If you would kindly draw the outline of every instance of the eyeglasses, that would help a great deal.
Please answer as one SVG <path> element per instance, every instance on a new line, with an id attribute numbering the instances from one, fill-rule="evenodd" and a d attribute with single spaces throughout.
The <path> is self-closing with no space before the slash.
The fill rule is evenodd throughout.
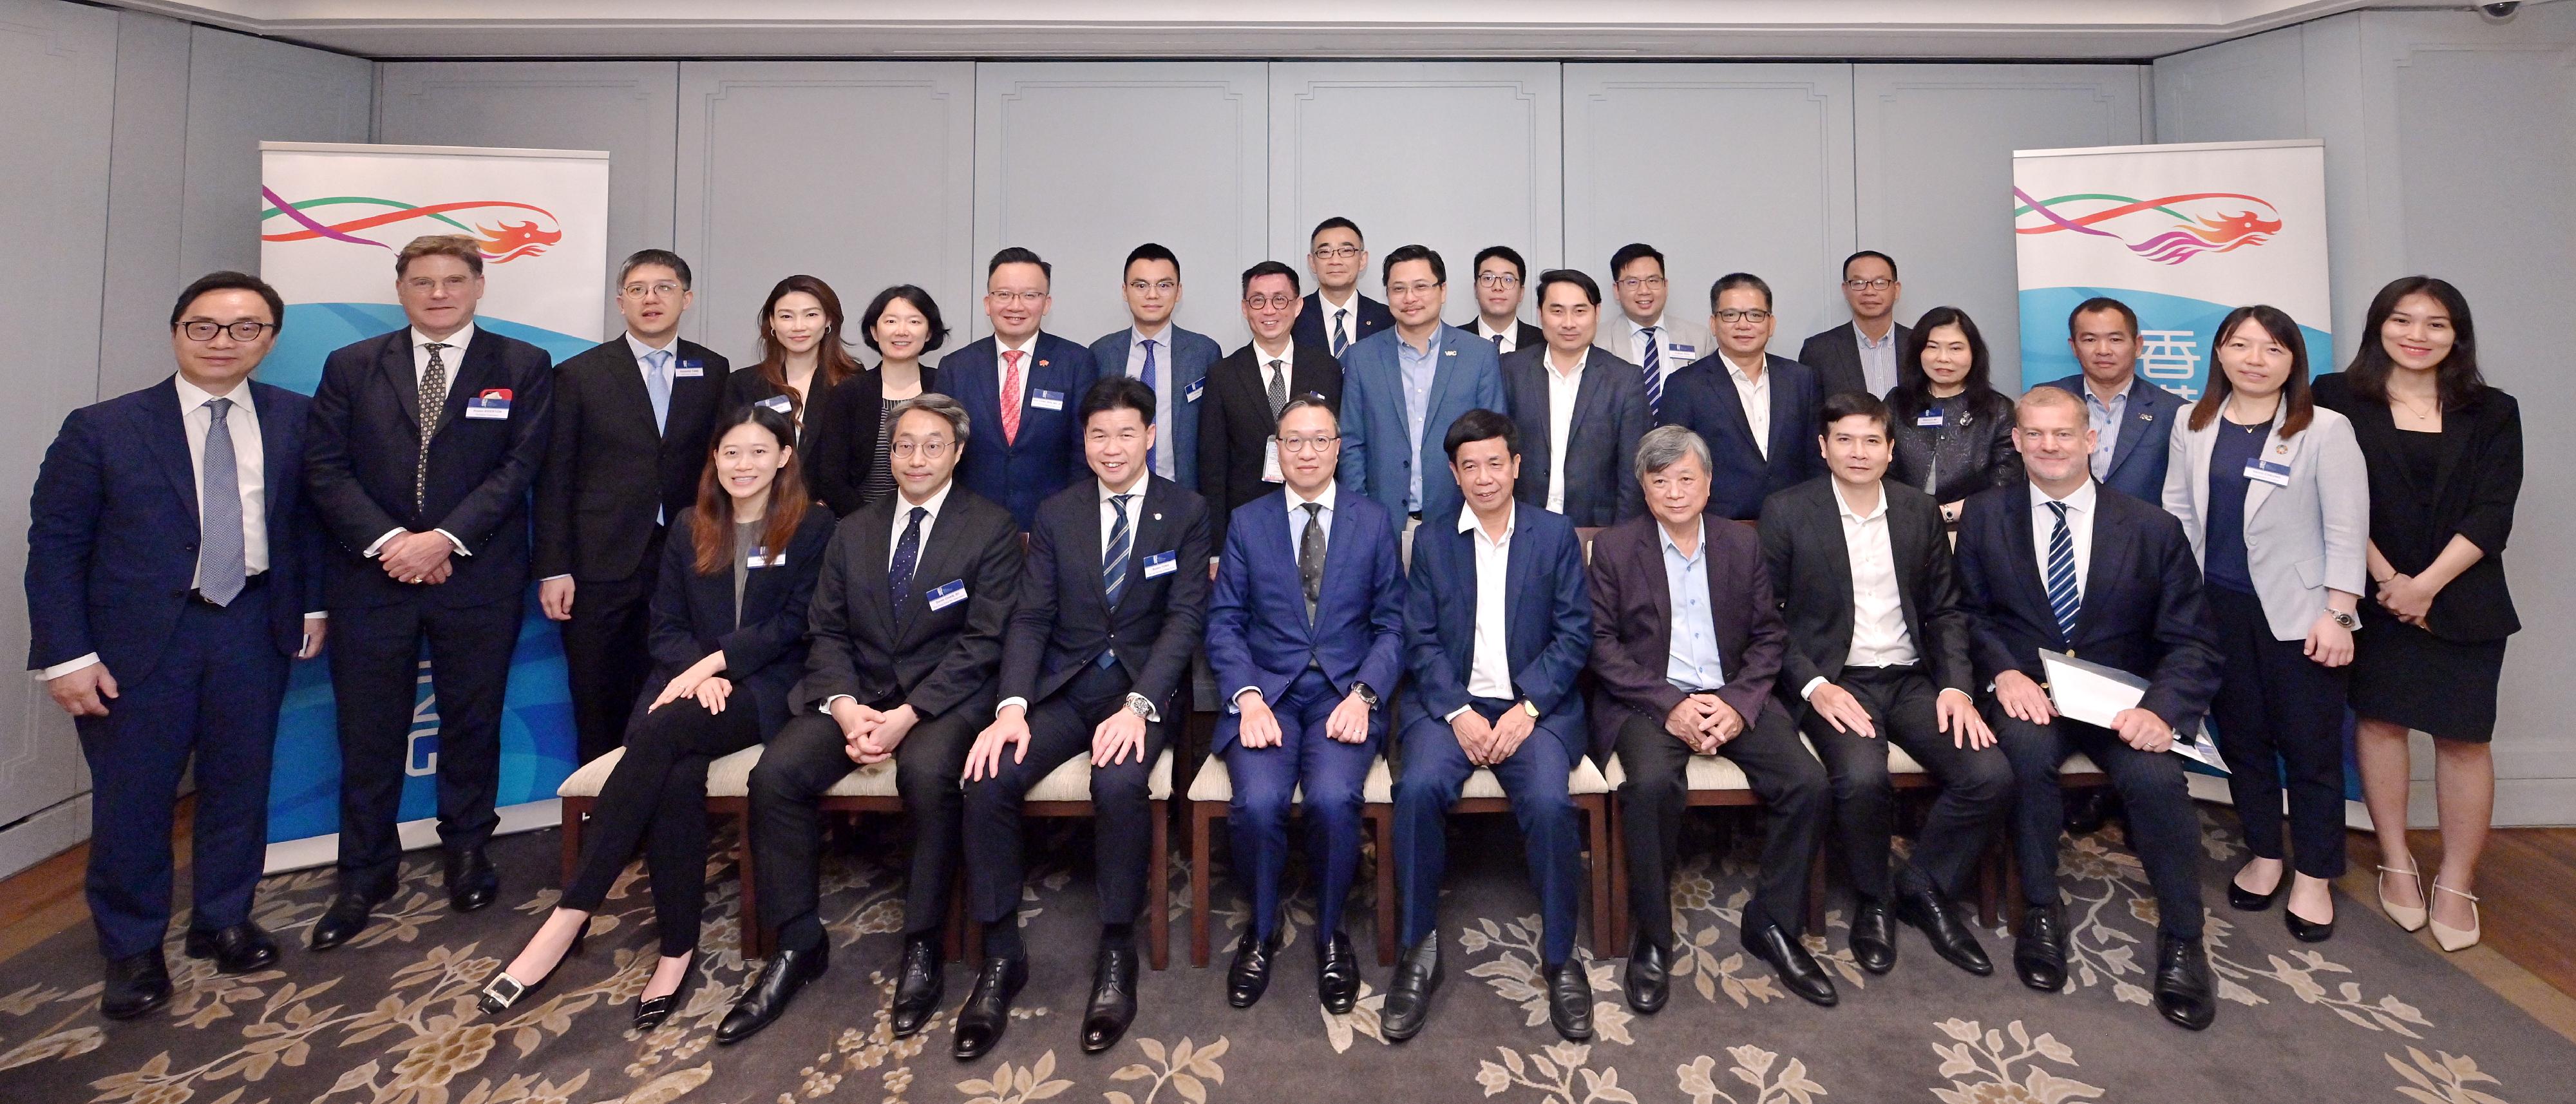
<path id="1" fill-rule="evenodd" d="M 1522 281 L 1514 274 L 1496 272 L 1477 274 L 1476 281 L 1480 286 L 1498 289 L 1504 289 L 1516 286 Z"/>
<path id="2" fill-rule="evenodd" d="M 1358 257 L 1363 251 L 1358 245 L 1342 245 L 1340 246 L 1317 246 L 1312 249 L 1312 256 L 1318 259 L 1349 260 Z"/>
<path id="3" fill-rule="evenodd" d="M 896 457 L 909 457 L 917 455 L 927 459 L 935 460 L 945 455 L 951 447 L 951 443 L 944 439 L 932 439 L 924 441 L 904 440 L 895 441 L 890 451 Z"/>
<path id="4" fill-rule="evenodd" d="M 1128 281 L 1126 287 L 1137 292 L 1154 291 L 1168 295 L 1177 290 L 1180 284 L 1175 280 L 1148 281 L 1140 279 Z"/>
<path id="5" fill-rule="evenodd" d="M 1443 286 L 1442 282 L 1426 280 L 1403 284 L 1388 284 L 1387 289 L 1390 298 L 1428 295 Z"/>
<path id="6" fill-rule="evenodd" d="M 1894 286 L 1896 281 L 1889 278 L 1874 278 L 1870 279 L 1847 279 L 1841 284 L 1847 291 L 1884 291 Z"/>
<path id="7" fill-rule="evenodd" d="M 648 297 L 676 298 L 686 290 L 681 284 L 669 280 L 650 284 L 638 283 L 627 284 L 621 290 L 622 294 L 630 298 L 641 299 Z"/>
<path id="8" fill-rule="evenodd" d="M 1723 309 L 1715 312 L 1715 316 L 1720 323 L 1732 324 L 1740 322 L 1760 323 L 1768 320 L 1773 316 L 1771 311 L 1759 309 Z"/>
<path id="9" fill-rule="evenodd" d="M 1297 454 L 1320 453 L 1339 438 L 1337 434 L 1327 436 L 1300 436 L 1279 438 L 1279 443 L 1288 452 Z"/>
<path id="10" fill-rule="evenodd" d="M 452 292 L 459 292 L 480 277 L 469 275 L 454 275 L 441 278 L 422 276 L 404 278 L 402 284 L 407 288 L 418 293 L 425 293 L 435 289 L 442 289 Z"/>
<path id="11" fill-rule="evenodd" d="M 242 321 L 226 324 L 201 319 L 182 322 L 178 327 L 189 340 L 201 343 L 213 341 L 218 332 L 227 332 L 235 341 L 245 343 L 255 341 L 264 333 L 279 329 L 275 324 L 252 321 Z"/>
<path id="12" fill-rule="evenodd" d="M 1001 305 L 1015 305 L 1019 304 L 1038 305 L 1048 298 L 1049 293 L 1044 291 L 1025 292 L 1007 291 L 990 291 L 986 297 Z"/>
<path id="13" fill-rule="evenodd" d="M 1660 289 L 1666 286 L 1666 279 L 1662 276 L 1622 278 L 1614 284 L 1621 289 L 1632 292 L 1642 289 Z"/>
<path id="14" fill-rule="evenodd" d="M 1268 296 L 1248 295 L 1243 299 L 1244 306 L 1251 310 L 1286 310 L 1297 303 L 1299 297 L 1285 293 L 1280 293 Z"/>

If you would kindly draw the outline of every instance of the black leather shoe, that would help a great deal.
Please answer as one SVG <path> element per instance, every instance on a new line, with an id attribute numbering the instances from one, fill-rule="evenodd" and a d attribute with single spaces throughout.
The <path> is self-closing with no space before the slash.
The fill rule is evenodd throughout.
<path id="1" fill-rule="evenodd" d="M 2027 905 L 2015 946 L 2014 962 L 2018 976 L 2025 985 L 2044 992 L 2058 992 L 2064 988 L 2067 978 L 2067 937 L 2060 905 Z"/>
<path id="2" fill-rule="evenodd" d="M 1570 1042 L 1588 1042 L 1593 1034 L 1592 1004 L 1593 998 L 1586 967 L 1578 957 L 1561 964 L 1543 969 L 1548 995 L 1548 1006 L 1551 1025 L 1562 1038 Z"/>
<path id="3" fill-rule="evenodd" d="M 1027 981 L 1027 963 L 1025 958 L 994 957 L 986 959 L 964 1005 L 958 1012 L 955 1023 L 952 1056 L 961 1061 L 972 1061 L 985 1055 L 997 1044 L 1007 1027 L 1011 1002 Z M 1086 1017 L 1085 1031 L 1087 1037 L 1090 1025 Z"/>
<path id="4" fill-rule="evenodd" d="M 1978 977 L 1992 976 L 1994 968 L 1971 927 L 1954 904 L 1935 891 L 1924 889 L 1900 894 L 1895 907 L 1896 917 L 1924 934 L 1938 955 L 1955 966 Z"/>
<path id="5" fill-rule="evenodd" d="M 898 983 L 890 1011 L 890 1027 L 894 1038 L 907 1038 L 921 1031 L 937 1012 L 944 992 L 944 972 L 938 933 L 909 935 L 903 948 L 898 974 Z"/>
<path id="6" fill-rule="evenodd" d="M 1438 938 L 1436 934 L 1405 950 L 1398 962 L 1381 1014 L 1381 1035 L 1390 1042 L 1401 1042 L 1414 1037 L 1426 1023 L 1430 1001 L 1442 978 L 1442 969 L 1438 951 Z"/>
<path id="7" fill-rule="evenodd" d="M 498 875 L 480 846 L 447 856 L 445 882 L 451 908 L 460 913 L 471 913 L 489 906 L 497 897 L 499 886 Z"/>
<path id="8" fill-rule="evenodd" d="M 744 994 L 720 1023 L 714 1035 L 717 1043 L 729 1045 L 751 1037 L 777 1019 L 802 987 L 825 972 L 828 966 L 828 943 L 808 950 L 783 949 L 774 952 Z"/>
<path id="9" fill-rule="evenodd" d="M 1743 933 L 1743 947 L 1772 965 L 1786 987 L 1794 994 L 1822 1007 L 1834 1007 L 1838 1002 L 1838 995 L 1831 979 L 1802 944 L 1774 923 L 1766 922 Z"/>
<path id="10" fill-rule="evenodd" d="M 545 974 L 526 980 L 515 978 L 505 971 L 497 971 L 478 995 L 478 1006 L 485 1015 L 498 1015 L 540 989 L 561 968 L 564 961 L 580 953 L 592 920 L 586 916 L 574 934 L 565 952 Z"/>
<path id="11" fill-rule="evenodd" d="M 2227 885 L 2226 896 L 2231 907 L 2238 911 L 2255 912 L 2266 911 L 2281 897 L 2286 893 L 2292 879 L 2288 871 L 2284 870 L 2274 889 L 2269 893 L 2257 894 L 2240 886 L 2232 875 Z M 2241 876 L 2242 870 L 2241 866 L 2237 874 Z"/>
<path id="12" fill-rule="evenodd" d="M 2080 792 L 2069 797 L 2064 806 L 2065 813 L 2063 826 L 2068 834 L 2079 836 L 2088 835 L 2101 830 L 2111 819 L 2124 812 L 2115 790 L 2108 787 Z"/>
<path id="13" fill-rule="evenodd" d="M 1234 1008 L 1249 1008 L 1261 998 L 1270 982 L 1273 960 L 1280 946 L 1280 939 L 1276 932 L 1268 941 L 1256 941 L 1248 927 L 1240 938 L 1227 975 L 1227 1000 Z"/>
<path id="14" fill-rule="evenodd" d="M 1888 903 L 1876 899 L 1862 898 L 1856 908 L 1849 936 L 1849 945 L 1857 964 L 1864 970 L 1875 975 L 1885 975 L 1891 971 L 1896 961 L 1895 923 Z"/>
<path id="15" fill-rule="evenodd" d="M 1350 1012 L 1356 1004 L 1360 982 L 1360 970 L 1357 958 L 1346 933 L 1334 932 L 1328 937 L 1317 940 L 1317 989 L 1320 1003 L 1327 1012 L 1338 1015 Z"/>
<path id="16" fill-rule="evenodd" d="M 650 1031 L 662 1025 L 680 1006 L 696 973 L 693 955 L 690 965 L 685 969 L 679 985 L 672 993 L 655 997 L 639 997 L 633 1013 L 633 1025 L 638 1032 Z"/>
<path id="17" fill-rule="evenodd" d="M 316 951 L 328 950 L 340 946 L 360 934 L 371 922 L 371 911 L 378 899 L 344 891 L 337 895 L 311 929 L 309 940 L 309 948 Z"/>
<path id="18" fill-rule="evenodd" d="M 2286 928 L 2300 942 L 2317 943 L 2329 940 L 2333 935 L 2335 924 L 2332 918 L 2322 922 L 2309 921 L 2301 917 L 2286 905 L 2283 910 Z"/>
<path id="19" fill-rule="evenodd" d="M 1631 1009 L 1642 1014 L 1652 1014 L 1664 1007 L 1669 995 L 1669 953 L 1641 934 L 1633 938 L 1624 974 L 1626 1000 Z"/>
<path id="20" fill-rule="evenodd" d="M 2156 1008 L 2167 1020 L 2191 1030 L 2205 1030 L 2213 1022 L 2216 1010 L 2211 975 L 2201 940 L 2162 936 L 2159 941 L 2158 963 L 2153 986 Z"/>
<path id="21" fill-rule="evenodd" d="M 100 1005 L 101 1014 L 112 1020 L 132 1020 L 163 1006 L 172 996 L 172 983 L 163 951 L 156 947 L 109 963 L 106 971 Z"/>
<path id="22" fill-rule="evenodd" d="M 1081 1049 L 1088 1054 L 1102 1053 L 1115 1046 L 1134 1019 L 1137 1009 L 1136 991 L 1138 974 L 1137 950 L 1131 942 L 1117 941 L 1103 944 L 1098 950 L 1093 987 L 1081 1028 Z"/>
<path id="23" fill-rule="evenodd" d="M 274 939 L 254 922 L 246 922 L 216 930 L 191 928 L 186 936 L 185 953 L 193 959 L 214 959 L 218 972 L 229 975 L 253 972 L 268 967 L 277 961 L 280 951 Z"/>

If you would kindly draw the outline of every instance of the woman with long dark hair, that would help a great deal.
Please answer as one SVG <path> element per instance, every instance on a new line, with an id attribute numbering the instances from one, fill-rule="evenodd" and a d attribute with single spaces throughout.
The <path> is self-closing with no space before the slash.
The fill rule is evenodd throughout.
<path id="1" fill-rule="evenodd" d="M 1988 349 L 1974 321 L 1958 308 L 1943 306 L 1926 311 L 1915 324 L 1899 359 L 1899 383 L 1885 397 L 1892 411 L 1894 447 L 1888 478 L 1926 490 L 1939 502 L 1944 525 L 1955 527 L 1965 499 L 1978 491 L 2010 484 L 2022 478 L 2021 458 L 2012 443 L 2014 402 L 1991 387 Z"/>
<path id="2" fill-rule="evenodd" d="M 937 305 L 927 291 L 914 285 L 896 285 L 880 291 L 859 317 L 861 340 L 882 356 L 878 366 L 843 379 L 826 393 L 817 412 L 806 421 L 810 444 L 805 465 L 817 494 L 839 515 L 845 516 L 894 491 L 893 471 L 885 443 L 888 438 L 887 412 L 895 402 L 937 390 L 934 369 L 922 363 L 923 356 L 942 347 L 948 331 Z"/>
<path id="3" fill-rule="evenodd" d="M 757 318 L 762 356 L 756 365 L 730 373 L 726 390 L 728 408 L 767 403 L 802 427 L 809 406 L 835 386 L 859 371 L 861 366 L 848 349 L 841 300 L 829 285 L 815 276 L 797 274 L 778 281 L 764 301 Z"/>

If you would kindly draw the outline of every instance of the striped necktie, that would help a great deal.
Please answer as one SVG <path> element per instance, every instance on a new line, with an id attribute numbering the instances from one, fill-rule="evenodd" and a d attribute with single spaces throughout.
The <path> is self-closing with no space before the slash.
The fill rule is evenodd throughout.
<path id="1" fill-rule="evenodd" d="M 2055 620 L 2063 640 L 2072 645 L 2081 604 L 2081 598 L 2070 529 L 2067 522 L 2067 504 L 2053 501 L 2046 504 L 2054 515 L 2054 524 L 2049 542 L 2046 587 Z"/>
<path id="2" fill-rule="evenodd" d="M 1662 374 L 1660 364 L 1659 344 L 1656 337 L 1659 327 L 1646 327 L 1639 331 L 1644 340 L 1641 368 L 1649 405 L 1650 417 L 1659 415 L 1659 407 L 1662 388 Z"/>
<path id="3" fill-rule="evenodd" d="M 1117 607 L 1127 581 L 1127 571 L 1132 545 L 1127 506 L 1135 494 L 1120 494 L 1109 497 L 1114 516 L 1103 558 L 1104 591 L 1108 606 L 1113 610 Z M 1115 652 L 1104 650 L 1098 665 L 1105 668 L 1116 664 Z"/>

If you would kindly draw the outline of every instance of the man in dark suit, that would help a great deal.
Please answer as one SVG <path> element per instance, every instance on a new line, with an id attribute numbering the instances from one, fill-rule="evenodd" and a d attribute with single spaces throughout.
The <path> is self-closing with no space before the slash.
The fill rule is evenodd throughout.
<path id="1" fill-rule="evenodd" d="M 1702 436 L 1714 459 L 1709 508 L 1721 517 L 1753 520 L 1767 496 L 1822 474 L 1823 464 L 1809 437 L 1821 397 L 1812 368 L 1765 351 L 1776 323 L 1768 283 L 1748 273 L 1731 273 L 1713 284 L 1711 326 L 1719 350 L 1672 375 L 1666 382 L 1657 424 L 1685 426 Z"/>
<path id="2" fill-rule="evenodd" d="M 428 640 L 438 717 L 438 822 L 451 907 L 479 911 L 497 896 L 498 879 L 483 850 L 495 827 L 503 700 L 530 571 L 528 494 L 546 450 L 553 374 L 549 356 L 535 346 L 476 328 L 473 311 L 484 290 L 483 259 L 474 238 L 451 236 L 418 238 L 396 254 L 396 292 L 411 325 L 337 350 L 327 357 L 306 429 L 307 493 L 334 547 L 323 553 L 324 593 L 340 629 L 329 653 L 343 765 L 337 895 L 310 933 L 315 950 L 337 947 L 365 929 L 371 908 L 394 891 L 400 850 L 396 824 L 418 691 L 420 643 Z"/>
<path id="3" fill-rule="evenodd" d="M 1324 1010 L 1340 1015 L 1354 1008 L 1360 984 L 1357 962 L 1341 920 L 1361 852 L 1362 789 L 1386 725 L 1379 703 L 1400 676 L 1405 583 L 1398 545 L 1401 523 L 1376 503 L 1335 484 L 1338 438 L 1332 410 L 1318 395 L 1290 399 L 1276 428 L 1283 487 L 1236 510 L 1208 608 L 1207 660 L 1229 705 L 1217 721 L 1212 741 L 1232 780 L 1229 820 L 1234 866 L 1252 911 L 1227 975 L 1227 1000 L 1236 1008 L 1251 1007 L 1266 991 L 1279 945 L 1289 813 L 1303 805 L 1311 871 L 1317 883 L 1317 988 Z"/>
<path id="4" fill-rule="evenodd" d="M 1344 370 L 1344 404 L 1340 419 L 1343 437 L 1338 483 L 1345 489 L 1372 498 L 1391 513 L 1416 518 L 1451 512 L 1462 500 L 1439 446 L 1450 423 L 1471 409 L 1506 409 L 1498 358 L 1489 345 L 1440 320 L 1446 292 L 1446 268 L 1438 253 L 1420 245 L 1405 245 L 1387 255 L 1383 277 L 1396 313 L 1397 325 L 1351 347 L 1341 359 Z"/>
<path id="5" fill-rule="evenodd" d="M 2203 609 L 2200 574 L 2182 526 L 2171 514 L 2093 482 L 2086 463 L 2093 442 L 2080 399 L 2058 388 L 2033 388 L 2019 400 L 2015 435 L 2030 481 L 1990 490 L 1969 498 L 1959 529 L 1958 564 L 1977 677 L 1993 686 L 1995 731 L 2017 777 L 2013 835 L 2026 903 L 2014 956 L 2018 976 L 2036 990 L 2058 991 L 2067 979 L 2067 935 L 2056 876 L 2063 803 L 2056 772 L 2064 757 L 2082 751 L 2110 777 L 2126 806 L 2131 838 L 2157 898 L 2159 939 L 2152 998 L 2164 1017 L 2188 1029 L 2206 1029 L 2216 1013 L 2211 977 L 2202 941 L 2203 913 L 2199 880 L 2200 833 L 2179 755 L 2168 754 L 2176 738 L 2198 723 L 2216 691 L 2218 655 Z M 2105 727 L 2059 716 L 2044 679 L 2042 652 L 2061 654 L 2128 672 L 2149 682 L 2139 705 L 2118 712 Z"/>
<path id="6" fill-rule="evenodd" d="M 1210 369 L 1224 353 L 1212 338 L 1177 327 L 1171 320 L 1183 294 L 1177 258 L 1164 246 L 1148 242 L 1131 251 L 1125 264 L 1122 287 L 1133 325 L 1097 339 L 1089 348 L 1099 378 L 1122 375 L 1142 381 L 1155 392 L 1158 440 L 1147 459 L 1147 467 L 1158 476 L 1196 492 L 1200 487 L 1198 475 L 1200 412 Z"/>
<path id="7" fill-rule="evenodd" d="M 1519 429 L 1523 457 L 1516 493 L 1520 501 L 1564 515 L 1577 527 L 1605 527 L 1644 512 L 1641 488 L 1629 472 L 1637 444 L 1652 425 L 1639 368 L 1592 344 L 1600 315 L 1600 293 L 1593 279 L 1578 270 L 1558 269 L 1542 273 L 1537 287 L 1546 339 L 1511 354 L 1502 361 L 1506 402 Z"/>
<path id="8" fill-rule="evenodd" d="M 628 719 L 651 664 L 646 649 L 647 612 L 668 527 L 686 522 L 695 503 L 730 365 L 722 355 L 677 337 L 681 318 L 693 301 L 689 265 L 675 253 L 649 248 L 624 261 L 617 301 L 627 328 L 622 335 L 564 361 L 555 371 L 554 408 L 546 460 L 537 478 L 535 563 L 541 610 L 561 626 L 581 762 L 593 760 L 622 744 Z"/>
<path id="9" fill-rule="evenodd" d="M 1492 343 L 1500 357 L 1543 343 L 1541 328 L 1519 320 L 1518 312 L 1525 297 L 1527 274 L 1521 254 L 1505 245 L 1488 246 L 1476 255 L 1474 297 L 1479 316 L 1464 328 L 1479 339 Z"/>
<path id="10" fill-rule="evenodd" d="M 2136 374 L 2135 367 L 2140 349 L 2138 320 L 2133 310 L 2117 299 L 2096 297 L 2078 305 L 2069 315 L 2069 344 L 2082 371 L 2047 383 L 2081 397 L 2095 441 L 2087 462 L 2094 481 L 2149 504 L 2160 503 L 2168 465 L 2170 429 L 2186 400 Z"/>
<path id="11" fill-rule="evenodd" d="M 777 949 L 717 1029 L 719 1043 L 738 1043 L 775 1021 L 802 987 L 828 967 L 828 940 L 819 914 L 820 796 L 846 776 L 892 760 L 912 842 L 892 1025 L 897 1038 L 915 1035 L 936 1012 L 943 986 L 940 938 L 960 847 L 964 759 L 995 699 L 994 677 L 1020 578 L 1022 544 L 1009 513 L 952 478 L 970 439 L 968 415 L 954 399 L 928 392 L 892 406 L 889 450 L 898 491 L 842 520 L 830 546 L 813 602 L 806 674 L 789 696 L 794 715 L 769 742 L 749 781 L 760 915 L 752 921 L 777 929 Z"/>
<path id="12" fill-rule="evenodd" d="M 1293 395 L 1319 394 L 1330 409 L 1338 410 L 1342 391 L 1342 367 L 1323 347 L 1292 337 L 1305 302 L 1298 297 L 1298 279 L 1293 269 L 1278 261 L 1262 261 L 1246 269 L 1242 277 L 1242 306 L 1251 341 L 1209 369 L 1198 435 L 1200 491 L 1208 499 L 1214 548 L 1224 548 L 1228 520 L 1235 509 L 1276 490 L 1283 480 L 1275 443 L 1277 417 Z"/>
<path id="13" fill-rule="evenodd" d="M 994 333 L 952 352 L 938 366 L 938 384 L 963 407 L 977 429 L 955 474 L 964 489 L 1008 508 L 1019 527 L 1027 528 L 1039 504 L 1072 482 L 1080 471 L 1080 432 L 1073 407 L 1098 374 L 1087 348 L 1039 329 L 1050 304 L 1051 266 L 1026 248 L 1010 247 L 996 253 L 988 265 L 988 290 L 983 303 Z"/>
<path id="14" fill-rule="evenodd" d="M 1741 769 L 1769 814 L 1755 892 L 1742 914 L 1741 939 L 1747 950 L 1769 962 L 1792 992 L 1822 1006 L 1837 1002 L 1833 982 L 1799 941 L 1807 910 L 1808 871 L 1829 811 L 1827 772 L 1799 740 L 1796 724 L 1771 696 L 1787 637 L 1754 531 L 1706 509 L 1709 465 L 1706 445 L 1688 429 L 1666 425 L 1646 434 L 1635 462 L 1649 514 L 1603 531 L 1594 540 L 1589 571 L 1594 610 L 1592 730 L 1596 758 L 1614 752 L 1622 774 L 1623 840 L 1635 926 L 1624 982 L 1628 1004 L 1641 1013 L 1657 1012 L 1667 1000 L 1673 949 L 1670 886 L 1688 788 L 1686 770 L 1694 755 L 1725 756 Z"/>
<path id="15" fill-rule="evenodd" d="M 1471 410 L 1450 426 L 1443 443 L 1464 498 L 1462 507 L 1425 522 L 1412 548 L 1406 617 L 1406 651 L 1411 683 L 1402 703 L 1402 769 L 1393 789 L 1402 953 L 1382 1013 L 1383 1035 L 1398 1042 L 1419 1033 L 1442 975 L 1436 921 L 1446 858 L 1446 819 L 1473 771 L 1489 769 L 1504 789 L 1525 839 L 1529 875 L 1541 901 L 1541 963 L 1550 1023 L 1570 1043 L 1591 1038 L 1593 1000 L 1585 965 L 1571 957 L 1583 885 L 1580 828 L 1567 777 L 1588 746 L 1584 702 L 1575 682 L 1590 652 L 1591 615 L 1581 543 L 1566 518 L 1514 501 L 1519 457 L 1514 423 L 1499 411 Z"/>
<path id="16" fill-rule="evenodd" d="M 1898 362 L 1912 331 L 1894 321 L 1893 312 L 1901 291 L 1894 261 L 1885 254 L 1866 249 L 1849 256 L 1843 266 L 1841 287 L 1853 320 L 1806 338 L 1797 359 L 1816 371 L 1823 396 L 1851 390 L 1883 398 L 1897 385 L 1902 372 Z"/>
<path id="17" fill-rule="evenodd" d="M 978 735 L 965 765 L 966 855 L 973 918 L 982 925 L 985 962 L 957 1023 L 954 1052 L 961 1059 L 979 1058 L 997 1042 L 1009 1020 L 1010 1001 L 1028 974 L 1018 918 L 1024 883 L 1022 808 L 1028 790 L 1077 755 L 1090 758 L 1100 933 L 1091 998 L 1080 1027 L 1083 1052 L 1098 1054 L 1114 1046 L 1135 1016 L 1138 967 L 1132 927 L 1144 907 L 1162 907 L 1159 888 L 1149 885 L 1149 775 L 1184 708 L 1180 696 L 1201 638 L 1208 588 L 1209 530 L 1202 498 L 1145 467 L 1157 439 L 1154 390 L 1134 378 L 1110 376 L 1098 381 L 1082 400 L 1086 458 L 1092 474 L 1043 504 L 1029 536 L 1028 557 L 1003 654 L 996 719 Z"/>
<path id="18" fill-rule="evenodd" d="M 318 549 L 303 498 L 304 397 L 248 378 L 272 347 L 284 312 L 280 295 L 254 276 L 219 271 L 193 282 L 174 303 L 170 336 L 179 371 L 161 383 L 72 412 L 48 451 L 33 489 L 25 582 L 31 629 L 29 661 L 55 703 L 73 716 L 93 781 L 86 898 L 107 968 L 99 1008 L 110 1019 L 133 1019 L 165 1004 L 173 989 L 162 947 L 174 879 L 170 836 L 179 781 L 193 754 L 196 797 L 191 919 L 185 950 L 230 975 L 264 969 L 278 958 L 277 944 L 249 915 L 263 860 L 274 733 L 291 660 L 319 652 L 327 625 L 314 558 Z"/>
<path id="19" fill-rule="evenodd" d="M 1349 219 L 1336 216 L 1322 221 L 1310 235 L 1309 268 L 1316 278 L 1317 290 L 1306 296 L 1294 326 L 1295 343 L 1323 347 L 1337 359 L 1363 338 L 1394 326 L 1394 317 L 1387 305 L 1361 294 L 1358 283 L 1370 260 L 1358 227 Z"/>
<path id="20" fill-rule="evenodd" d="M 1837 836 L 1858 899 L 1849 942 L 1860 967 L 1881 975 L 1894 968 L 1896 920 L 1918 927 L 1944 959 L 1980 977 L 1992 973 L 1991 964 L 1958 904 L 1991 832 L 2010 810 L 2013 774 L 1975 704 L 1966 615 L 1958 608 L 1950 547 L 1932 496 L 1884 478 L 1892 453 L 1888 408 L 1866 392 L 1843 390 L 1824 399 L 1820 442 L 1830 475 L 1775 494 L 1766 502 L 1758 532 L 1789 634 L 1776 691 L 1824 760 L 1833 787 Z M 1892 789 L 1889 747 L 1900 747 L 1943 784 L 1906 864 L 1891 875 Z"/>

